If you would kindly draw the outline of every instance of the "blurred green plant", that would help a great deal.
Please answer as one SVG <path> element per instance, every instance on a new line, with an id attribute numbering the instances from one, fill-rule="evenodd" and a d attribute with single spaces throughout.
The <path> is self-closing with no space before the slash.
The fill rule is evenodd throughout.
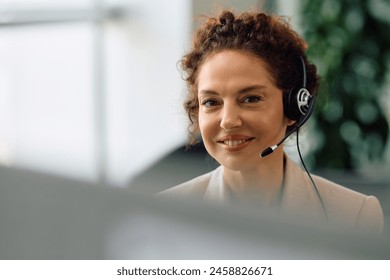
<path id="1" fill-rule="evenodd" d="M 317 65 L 321 79 L 316 112 L 316 131 L 320 136 L 318 148 L 313 154 L 315 168 L 336 168 L 352 170 L 359 168 L 368 162 L 380 162 L 388 139 L 389 125 L 380 101 L 384 91 L 389 85 L 388 79 L 390 71 L 390 0 L 328 0 L 318 1 L 304 0 L 302 6 L 302 22 L 303 34 L 309 45 L 308 58 Z"/>

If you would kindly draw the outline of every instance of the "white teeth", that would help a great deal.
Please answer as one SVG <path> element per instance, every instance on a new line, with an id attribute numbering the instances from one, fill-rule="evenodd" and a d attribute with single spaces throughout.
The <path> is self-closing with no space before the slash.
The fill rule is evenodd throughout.
<path id="1" fill-rule="evenodd" d="M 237 146 L 247 141 L 245 140 L 228 140 L 224 141 L 224 144 L 230 146 Z"/>

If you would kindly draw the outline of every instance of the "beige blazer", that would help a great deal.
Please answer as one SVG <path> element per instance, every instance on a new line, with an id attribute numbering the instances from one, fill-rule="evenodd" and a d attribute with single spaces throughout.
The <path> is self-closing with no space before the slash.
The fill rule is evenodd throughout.
<path id="1" fill-rule="evenodd" d="M 336 229 L 358 232 L 378 233 L 382 233 L 383 229 L 383 214 L 381 206 L 377 198 L 373 196 L 367 196 L 327 180 L 318 176 L 312 176 L 318 190 L 321 200 L 315 190 L 315 189 L 308 176 L 302 169 L 286 156 L 285 177 L 285 181 L 279 211 L 281 217 L 288 219 L 294 218 L 296 220 L 309 221 L 319 225 L 330 225 Z M 223 169 L 221 166 L 213 171 L 198 177 L 162 192 L 162 196 L 168 196 L 196 198 L 216 203 L 228 204 L 230 200 L 230 192 L 223 179 Z M 322 199 L 324 207 L 320 204 Z"/>

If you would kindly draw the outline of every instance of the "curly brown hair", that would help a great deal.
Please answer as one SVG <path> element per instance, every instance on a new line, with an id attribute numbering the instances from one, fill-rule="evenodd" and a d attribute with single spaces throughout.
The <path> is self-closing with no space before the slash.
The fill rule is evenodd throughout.
<path id="1" fill-rule="evenodd" d="M 194 34 L 190 51 L 184 55 L 181 61 L 181 67 L 185 74 L 184 79 L 187 83 L 188 91 L 184 106 L 190 120 L 189 128 L 190 144 L 196 144 L 196 137 L 199 132 L 198 115 L 199 105 L 197 89 L 197 80 L 199 68 L 208 56 L 224 50 L 239 50 L 254 55 L 264 61 L 275 85 L 286 94 L 291 88 L 302 87 L 303 79 L 302 63 L 299 57 L 303 58 L 306 66 L 307 88 L 311 94 L 315 95 L 320 82 L 315 65 L 309 63 L 305 54 L 307 47 L 305 42 L 290 26 L 284 17 L 268 15 L 264 13 L 250 12 L 235 14 L 228 9 L 220 13 L 218 17 L 208 17 L 205 22 Z"/>

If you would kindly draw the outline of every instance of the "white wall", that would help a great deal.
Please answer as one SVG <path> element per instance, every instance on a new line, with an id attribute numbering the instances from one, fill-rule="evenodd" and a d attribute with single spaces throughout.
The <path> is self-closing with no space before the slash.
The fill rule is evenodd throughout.
<path id="1" fill-rule="evenodd" d="M 191 21 L 189 1 L 178 0 L 162 1 L 147 1 L 140 0 L 127 2 L 130 8 L 131 16 L 127 21 L 109 23 L 105 26 L 107 63 L 106 67 L 107 79 L 108 137 L 108 177 L 117 184 L 122 184 L 133 175 L 147 167 L 168 152 L 185 143 L 187 118 L 182 106 L 185 90 L 185 86 L 176 64 L 180 59 L 188 43 L 190 25 Z"/>
<path id="2" fill-rule="evenodd" d="M 96 177 L 94 155 L 93 123 L 92 60 L 91 52 L 92 44 L 91 27 L 85 24 L 69 24 L 53 26 L 34 26 L 17 28 L 13 27 L 0 29 L 0 69 L 1 107 L 6 110 L 0 110 L 0 141 L 3 147 L 0 158 L 3 164 L 37 170 L 69 176 L 75 176 L 82 179 L 92 180 Z"/>
<path id="3" fill-rule="evenodd" d="M 98 181 L 103 178 L 111 185 L 124 186 L 133 176 L 176 147 L 186 141 L 186 117 L 181 105 L 185 88 L 176 65 L 187 45 L 190 32 L 191 10 L 190 0 L 150 1 L 136 0 L 124 1 L 103 1 L 107 7 L 121 6 L 123 11 L 129 15 L 128 19 L 107 20 L 102 23 L 102 32 L 97 29 L 95 23 L 88 20 L 76 23 L 52 23 L 5 26 L 0 24 L 0 164 L 89 181 Z M 15 9 L 40 11 L 46 8 L 55 9 L 61 14 L 61 9 L 93 7 L 96 1 L 82 1 L 78 7 L 76 2 L 57 1 L 55 5 L 47 1 L 36 7 L 19 0 L 16 6 L 6 2 L 0 3 L 0 12 Z M 103 43 L 102 47 L 96 47 L 100 37 Z M 27 14 L 27 18 L 37 13 Z"/>

